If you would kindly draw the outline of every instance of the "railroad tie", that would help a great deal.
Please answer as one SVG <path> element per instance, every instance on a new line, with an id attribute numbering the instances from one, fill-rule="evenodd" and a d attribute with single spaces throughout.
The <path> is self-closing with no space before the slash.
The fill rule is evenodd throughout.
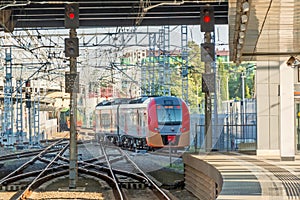
<path id="1" fill-rule="evenodd" d="M 123 184 L 122 182 L 122 187 L 128 189 L 145 189 L 145 185 L 144 183 L 134 182 L 124 182 Z"/>

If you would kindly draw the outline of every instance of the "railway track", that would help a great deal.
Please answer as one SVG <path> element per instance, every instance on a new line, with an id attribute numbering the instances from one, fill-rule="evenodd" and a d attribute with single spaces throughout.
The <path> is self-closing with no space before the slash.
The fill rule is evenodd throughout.
<path id="1" fill-rule="evenodd" d="M 54 169 L 49 167 L 57 160 L 58 156 L 62 154 L 68 148 L 68 143 L 65 143 L 63 138 L 41 150 L 37 151 L 20 153 L 21 156 L 27 157 L 31 156 L 33 157 L 0 180 L 0 185 L 2 189 L 11 185 L 15 183 L 15 189 L 19 191 L 17 195 L 13 199 L 25 199 L 29 197 L 31 192 L 35 189 L 42 183 L 52 178 L 51 175 L 55 173 L 50 171 Z M 57 154 L 48 165 L 41 170 L 30 169 L 34 164 L 44 156 L 57 150 L 57 145 L 59 145 L 62 147 Z M 15 157 L 9 155 L 1 157 L 4 158 L 12 159 Z M 18 183 L 20 181 L 23 180 L 23 185 L 16 186 Z M 56 172 L 55 175 L 59 175 Z M 26 178 L 26 184 L 24 180 L 25 180 Z"/>
<path id="2" fill-rule="evenodd" d="M 0 161 L 6 161 L 15 159 L 26 158 L 30 157 L 35 156 L 42 152 L 45 148 L 40 148 L 42 149 L 30 150 L 23 152 L 14 153 L 1 156 L 0 157 Z M 53 153 L 59 151 L 60 147 L 53 146 L 48 152 L 49 153 Z"/>
<path id="3" fill-rule="evenodd" d="M 32 181 L 28 185 L 25 189 L 25 190 L 21 192 L 21 194 L 16 198 L 19 199 L 26 199 L 30 196 L 31 192 L 37 188 L 43 183 L 49 180 L 53 179 L 53 177 L 61 176 L 66 173 L 67 170 L 63 170 L 57 171 L 58 170 L 53 170 L 53 167 L 52 167 L 56 161 L 57 161 L 59 156 L 60 156 L 65 152 L 69 145 L 69 143 L 63 147 L 58 153 L 49 163 L 45 168 L 38 173 Z M 41 154 L 40 154 L 36 156 L 39 158 L 41 157 Z M 50 171 L 51 169 L 51 173 Z"/>
<path id="4" fill-rule="evenodd" d="M 108 183 L 113 189 L 115 199 L 131 199 L 129 190 L 137 190 L 141 193 L 148 193 L 147 196 L 151 195 L 148 190 L 152 191 L 153 195 L 152 199 L 171 199 L 166 193 L 166 192 L 159 188 L 159 186 L 131 160 L 130 156 L 123 150 L 119 148 L 114 146 L 106 145 L 100 143 L 100 149 L 102 153 L 102 156 L 100 156 L 96 159 L 92 159 L 80 162 L 78 163 L 85 168 L 93 168 L 106 173 L 107 177 L 106 181 L 110 181 Z M 120 165 L 121 164 L 121 169 L 120 170 Z"/>
<path id="5" fill-rule="evenodd" d="M 159 188 L 156 183 L 151 180 L 130 158 L 130 157 L 126 152 L 119 148 L 114 146 L 102 146 L 90 140 L 86 141 L 79 141 L 78 144 L 79 150 L 78 171 L 79 176 L 83 176 L 87 175 L 106 182 L 113 192 L 115 199 L 130 199 L 136 194 L 136 190 L 141 196 L 146 193 L 147 199 L 171 199 L 166 192 Z M 0 180 L 1 191 L 10 190 L 16 191 L 12 199 L 26 199 L 30 197 L 33 192 L 39 188 L 42 184 L 54 179 L 61 177 L 67 177 L 69 170 L 68 147 L 69 143 L 64 139 L 55 142 L 45 148 L 26 152 L 22 152 L 15 155 L 12 154 L 0 157 L 3 160 L 12 160 L 22 158 L 28 158 L 27 161 L 8 174 Z M 100 153 L 97 155 L 93 153 L 89 156 L 87 152 L 81 152 L 81 147 L 85 147 L 90 145 L 94 147 L 94 149 L 100 149 Z M 121 162 L 122 164 L 123 168 L 117 167 Z M 87 150 L 91 152 L 95 150 Z"/>

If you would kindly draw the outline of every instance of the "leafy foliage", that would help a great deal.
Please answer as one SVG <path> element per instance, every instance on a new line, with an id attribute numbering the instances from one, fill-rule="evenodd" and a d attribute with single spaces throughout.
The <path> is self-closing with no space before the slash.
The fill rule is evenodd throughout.
<path id="1" fill-rule="evenodd" d="M 219 56 L 216 61 L 217 73 L 216 79 L 218 100 L 220 102 L 233 99 L 242 99 L 242 81 L 244 81 L 245 87 L 244 92 L 246 98 L 250 98 L 254 95 L 254 90 L 255 68 L 253 64 L 249 63 L 237 66 L 233 63 L 229 63 L 227 57 L 223 57 Z M 198 110 L 199 106 L 204 100 L 205 96 L 202 92 L 202 75 L 205 71 L 205 66 L 204 62 L 201 62 L 201 49 L 199 45 L 191 40 L 188 44 L 188 87 L 189 105 L 191 110 Z M 182 97 L 182 59 L 180 54 L 176 56 L 171 56 L 169 60 L 171 72 L 171 85 L 170 87 L 171 95 L 175 96 Z M 145 63 L 150 62 L 149 58 L 145 58 Z M 154 63 L 159 62 L 158 61 L 150 61 Z M 158 58 L 152 58 L 155 59 L 160 59 Z"/>
<path id="2" fill-rule="evenodd" d="M 254 93 L 254 86 L 255 68 L 253 64 L 246 64 L 238 66 L 232 63 L 227 62 L 228 57 L 218 57 L 216 61 L 217 71 L 217 77 L 216 84 L 218 84 L 218 95 L 219 101 L 222 101 L 234 99 L 242 99 L 242 79 L 244 74 L 245 94 L 245 98 L 252 98 Z M 197 109 L 199 104 L 204 101 L 204 93 L 202 93 L 202 75 L 205 71 L 205 67 L 203 62 L 201 62 L 201 49 L 199 45 L 194 42 L 188 42 L 189 52 L 189 72 L 188 76 L 189 92 L 189 99 L 190 109 L 193 110 Z M 181 84 L 181 63 L 179 62 L 177 63 L 173 63 L 174 70 L 171 80 L 173 84 L 171 90 L 172 95 L 177 96 L 182 96 Z"/>

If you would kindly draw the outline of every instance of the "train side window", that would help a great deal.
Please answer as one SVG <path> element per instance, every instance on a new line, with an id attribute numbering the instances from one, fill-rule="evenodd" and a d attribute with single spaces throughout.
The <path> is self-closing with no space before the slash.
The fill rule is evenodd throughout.
<path id="1" fill-rule="evenodd" d="M 95 123 L 96 129 L 101 128 L 101 123 L 100 119 L 102 118 L 100 118 L 101 112 L 100 110 L 96 112 L 95 115 L 95 121 L 96 125 Z"/>
<path id="2" fill-rule="evenodd" d="M 128 132 L 131 132 L 136 131 L 136 127 L 137 123 L 136 120 L 136 116 L 135 109 L 127 109 L 126 116 L 127 114 L 127 124 Z"/>
<path id="3" fill-rule="evenodd" d="M 142 126 L 141 113 L 139 109 L 135 112 L 137 112 L 137 122 L 138 126 Z"/>
<path id="4" fill-rule="evenodd" d="M 113 129 L 115 127 L 114 122 L 115 121 L 114 118 L 114 111 L 112 110 L 110 110 L 110 128 Z"/>
<path id="5" fill-rule="evenodd" d="M 125 116 L 124 111 L 125 110 L 121 109 L 119 111 L 119 128 L 123 133 L 125 130 Z"/>
<path id="6" fill-rule="evenodd" d="M 109 128 L 110 126 L 110 115 L 106 113 L 103 113 L 101 116 L 101 124 L 103 128 Z"/>
<path id="7" fill-rule="evenodd" d="M 118 124 L 117 120 L 118 120 L 117 116 L 117 112 L 114 112 L 114 127 L 117 128 Z"/>

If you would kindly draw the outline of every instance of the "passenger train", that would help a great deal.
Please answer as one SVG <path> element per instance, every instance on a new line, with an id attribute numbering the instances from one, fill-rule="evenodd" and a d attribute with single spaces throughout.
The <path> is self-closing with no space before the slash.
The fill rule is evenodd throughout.
<path id="1" fill-rule="evenodd" d="M 168 147 L 179 149 L 182 149 L 189 146 L 190 138 L 190 117 L 189 110 L 185 102 L 180 98 L 169 96 L 159 96 L 155 97 L 143 97 L 132 100 L 120 99 L 102 102 L 97 105 L 95 111 L 95 125 L 96 139 L 100 140 L 109 141 L 117 145 L 131 149 L 143 149 L 154 150 L 159 148 Z"/>

